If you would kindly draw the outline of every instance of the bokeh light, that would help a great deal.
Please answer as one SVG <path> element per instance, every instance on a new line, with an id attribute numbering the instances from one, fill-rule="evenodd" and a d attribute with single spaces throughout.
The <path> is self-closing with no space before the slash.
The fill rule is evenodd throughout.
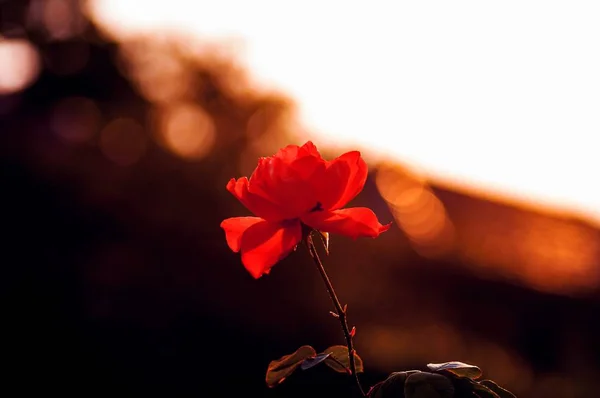
<path id="1" fill-rule="evenodd" d="M 175 154 L 186 159 L 199 159 L 209 153 L 215 141 L 215 126 L 213 121 L 210 116 L 201 108 L 191 103 L 179 103 L 159 111 L 159 141 L 163 143 L 165 147 Z"/>
<path id="2" fill-rule="evenodd" d="M 79 11 L 77 0 L 38 0 L 31 3 L 31 13 L 39 15 L 50 38 L 56 40 L 66 39 L 82 33 L 85 27 L 86 22 Z"/>
<path id="3" fill-rule="evenodd" d="M 443 204 L 430 189 L 422 178 L 395 164 L 382 164 L 377 168 L 376 181 L 379 192 L 388 204 L 396 221 L 414 245 L 415 249 L 421 254 L 427 256 L 436 256 L 444 254 L 453 249 L 453 229 L 452 224 L 447 215 Z"/>
<path id="4" fill-rule="evenodd" d="M 80 11 L 80 2 L 77 0 L 31 0 L 28 6 L 26 18 L 28 27 L 42 30 L 45 34 L 46 38 L 53 41 L 59 41 L 75 37 L 83 33 L 88 23 Z"/>
<path id="5" fill-rule="evenodd" d="M 106 125 L 101 132 L 99 145 L 102 151 L 107 158 L 118 165 L 123 166 L 130 166 L 137 162 L 143 155 L 146 149 L 146 135 L 141 125 L 131 118 L 117 118 Z"/>
<path id="6" fill-rule="evenodd" d="M 83 97 L 68 97 L 57 103 L 52 111 L 50 124 L 54 132 L 63 140 L 70 143 L 82 143 L 91 140 L 98 131 L 101 120 L 101 113 L 98 107 L 93 100 Z"/>
<path id="7" fill-rule="evenodd" d="M 0 36 L 0 94 L 9 94 L 17 92 L 24 89 L 33 82 L 37 78 L 40 68 L 40 58 L 37 49 L 29 42 L 23 39 L 5 39 Z"/>

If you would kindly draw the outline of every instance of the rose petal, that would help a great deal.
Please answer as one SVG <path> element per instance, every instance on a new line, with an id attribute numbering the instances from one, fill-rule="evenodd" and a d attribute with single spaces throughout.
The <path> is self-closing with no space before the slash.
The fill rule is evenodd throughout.
<path id="1" fill-rule="evenodd" d="M 273 158 L 278 158 L 285 161 L 289 159 L 290 160 L 291 160 L 295 159 L 298 155 L 300 148 L 298 145 L 289 145 L 285 147 L 280 149 L 279 150 L 276 154 L 271 157 L 270 157 L 266 159 Z"/>
<path id="2" fill-rule="evenodd" d="M 288 255 L 294 248 L 302 238 L 302 231 L 300 221 L 295 221 L 280 223 L 274 223 L 263 221 L 258 222 L 248 228 L 242 235 L 241 243 L 242 261 L 245 267 L 254 278 L 258 278 L 269 271 L 276 263 Z"/>
<path id="3" fill-rule="evenodd" d="M 311 156 L 316 156 L 314 157 L 322 158 L 318 150 L 315 145 L 311 141 L 307 141 L 301 148 L 303 150 L 308 154 Z"/>
<path id="4" fill-rule="evenodd" d="M 342 155 L 333 161 L 331 167 L 333 167 L 333 163 L 345 163 L 349 170 L 346 179 L 346 185 L 337 202 L 332 205 L 330 209 L 335 210 L 344 206 L 361 192 L 367 179 L 368 169 L 366 164 L 362 158 L 360 152 L 356 151 L 352 151 Z"/>
<path id="5" fill-rule="evenodd" d="M 384 225 L 380 224 L 375 214 L 370 209 L 361 207 L 352 208 L 330 211 L 317 211 L 310 213 L 302 218 L 302 222 L 315 229 L 326 232 L 343 235 L 355 239 L 359 237 L 376 237 L 390 228 L 391 224 Z"/>
<path id="6" fill-rule="evenodd" d="M 241 247 L 241 239 L 244 232 L 250 227 L 261 221 L 266 221 L 261 218 L 257 217 L 232 217 L 234 218 L 229 218 L 223 221 L 220 226 L 224 229 L 226 236 L 226 240 L 228 245 L 233 252 L 239 252 Z"/>
<path id="7" fill-rule="evenodd" d="M 362 190 L 367 177 L 367 168 L 358 151 L 353 151 L 344 154 L 330 162 L 327 162 L 327 168 L 324 174 L 315 178 L 319 187 L 318 192 L 319 201 L 325 210 L 336 210 L 344 206 Z"/>
<path id="8" fill-rule="evenodd" d="M 340 201 L 346 190 L 349 180 L 351 170 L 347 162 L 343 159 L 339 158 L 327 164 L 327 168 L 323 174 L 315 179 L 315 184 L 318 188 L 318 197 L 323 209 L 328 210 L 335 210 L 334 206 Z"/>
<path id="9" fill-rule="evenodd" d="M 278 158 L 282 160 L 287 163 L 294 161 L 299 158 L 307 156 L 316 157 L 322 160 L 321 156 L 316 147 L 310 140 L 301 146 L 293 145 L 289 145 L 279 150 L 272 158 Z"/>
<path id="10" fill-rule="evenodd" d="M 249 191 L 248 187 L 249 183 L 247 177 L 243 177 L 237 180 L 231 179 L 227 185 L 227 190 L 233 194 L 243 205 L 256 215 L 270 221 L 280 221 L 286 218 L 287 216 L 283 210 L 273 203 L 266 199 Z"/>
<path id="11" fill-rule="evenodd" d="M 306 155 L 283 159 L 278 157 L 262 158 L 250 179 L 249 188 L 250 192 L 264 198 L 270 202 L 274 203 L 285 212 L 287 218 L 296 218 L 314 208 L 319 200 L 315 183 L 321 179 L 326 167 L 325 161 L 318 156 Z"/>

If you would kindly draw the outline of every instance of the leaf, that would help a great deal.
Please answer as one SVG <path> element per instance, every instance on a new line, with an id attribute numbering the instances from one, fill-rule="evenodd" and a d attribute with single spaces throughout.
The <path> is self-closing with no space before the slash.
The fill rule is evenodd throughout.
<path id="1" fill-rule="evenodd" d="M 331 355 L 325 359 L 325 364 L 332 368 L 334 370 L 341 373 L 348 373 L 350 367 L 348 351 L 347 347 L 342 345 L 334 345 L 323 351 L 323 354 L 327 353 Z M 354 357 L 356 372 L 359 373 L 364 371 L 362 360 L 355 351 Z"/>
<path id="2" fill-rule="evenodd" d="M 516 398 L 516 396 L 507 390 L 501 387 L 497 384 L 491 380 L 483 380 L 478 383 L 481 385 L 483 385 L 494 392 L 501 398 Z"/>
<path id="3" fill-rule="evenodd" d="M 473 386 L 473 392 L 477 397 L 484 398 L 501 398 L 501 397 L 489 388 L 486 386 L 478 383 L 474 383 Z"/>
<path id="4" fill-rule="evenodd" d="M 482 375 L 482 371 L 479 367 L 456 361 L 450 361 L 452 362 L 440 363 L 431 363 L 427 365 L 429 369 L 436 372 L 443 371 L 447 371 L 459 377 L 465 377 L 471 379 L 477 379 Z"/>
<path id="5" fill-rule="evenodd" d="M 420 372 L 409 375 L 405 382 L 404 391 L 404 396 L 407 398 L 454 398 L 455 389 L 450 378 L 440 374 L 425 372 Z"/>
<path id="6" fill-rule="evenodd" d="M 371 388 L 367 395 L 369 398 L 404 397 L 404 388 L 406 379 L 413 373 L 420 373 L 420 371 L 414 370 L 411 371 L 393 372 L 383 381 L 378 383 Z"/>
<path id="7" fill-rule="evenodd" d="M 303 361 L 300 366 L 302 370 L 306 370 L 311 368 L 319 364 L 329 357 L 332 354 L 326 353 L 322 353 L 312 358 L 308 358 Z"/>
<path id="8" fill-rule="evenodd" d="M 292 354 L 286 355 L 277 360 L 273 360 L 269 364 L 266 375 L 266 383 L 269 387 L 273 387 L 281 383 L 294 372 L 301 363 L 308 358 L 314 357 L 316 356 L 316 352 L 314 348 L 305 344 Z"/>

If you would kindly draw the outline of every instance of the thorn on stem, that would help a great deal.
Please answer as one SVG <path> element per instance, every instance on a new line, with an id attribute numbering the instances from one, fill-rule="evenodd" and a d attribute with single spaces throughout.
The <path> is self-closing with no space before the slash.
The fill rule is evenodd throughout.
<path id="1" fill-rule="evenodd" d="M 336 313 L 332 311 L 329 311 L 330 314 L 335 318 L 339 318 L 339 315 Z"/>

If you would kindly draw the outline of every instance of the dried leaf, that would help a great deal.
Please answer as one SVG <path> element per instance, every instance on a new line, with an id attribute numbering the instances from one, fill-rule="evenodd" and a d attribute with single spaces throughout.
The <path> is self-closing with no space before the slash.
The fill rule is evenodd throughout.
<path id="1" fill-rule="evenodd" d="M 331 355 L 328 353 L 322 353 L 312 358 L 308 358 L 303 361 L 300 366 L 302 370 L 306 370 L 311 368 L 319 364 L 329 357 Z"/>
<path id="2" fill-rule="evenodd" d="M 456 361 L 450 361 L 452 362 L 440 363 L 431 363 L 426 366 L 431 370 L 437 372 L 443 371 L 447 371 L 459 377 L 465 377 L 471 379 L 476 379 L 482 376 L 482 372 L 479 367 Z"/>
<path id="3" fill-rule="evenodd" d="M 306 345 L 300 347 L 298 350 L 291 354 L 283 356 L 280 359 L 271 361 L 268 367 L 266 375 L 266 383 L 269 387 L 273 387 L 279 384 L 292 374 L 301 363 L 306 359 L 316 357 L 316 352 L 313 347 Z"/>
<path id="4" fill-rule="evenodd" d="M 325 363 L 330 367 L 336 371 L 342 373 L 347 373 L 350 367 L 348 351 L 347 347 L 342 345 L 334 345 L 323 351 L 324 354 L 329 352 L 330 356 L 325 359 Z M 362 359 L 358 355 L 355 351 L 354 357 L 356 372 L 359 373 L 364 371 Z"/>

